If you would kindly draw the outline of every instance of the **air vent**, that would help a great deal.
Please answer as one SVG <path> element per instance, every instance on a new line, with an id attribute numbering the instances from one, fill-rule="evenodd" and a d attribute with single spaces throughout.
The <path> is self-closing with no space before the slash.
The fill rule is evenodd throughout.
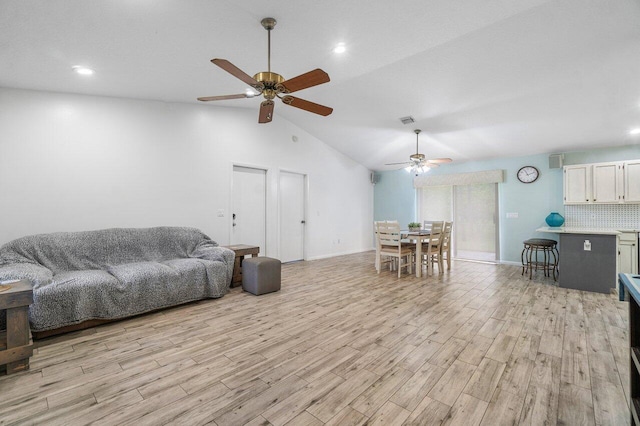
<path id="1" fill-rule="evenodd" d="M 406 125 L 406 124 L 410 124 L 415 122 L 415 120 L 414 118 L 410 116 L 407 116 L 405 117 L 400 118 L 400 119 L 401 122 Z"/>

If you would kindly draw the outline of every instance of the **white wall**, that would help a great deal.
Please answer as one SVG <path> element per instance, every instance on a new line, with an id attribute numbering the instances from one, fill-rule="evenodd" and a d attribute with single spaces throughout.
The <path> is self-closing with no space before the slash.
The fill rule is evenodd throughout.
<path id="1" fill-rule="evenodd" d="M 113 227 L 190 226 L 199 228 L 222 245 L 229 244 L 232 164 L 257 166 L 268 169 L 267 234 L 267 255 L 278 257 L 278 175 L 281 169 L 308 174 L 307 259 L 371 249 L 370 229 L 373 218 L 373 190 L 367 169 L 336 151 L 278 115 L 268 124 L 257 124 L 258 101 L 252 109 L 227 108 L 210 105 L 168 103 L 0 88 L 0 244 L 25 235 L 50 232 L 100 229 Z M 225 217 L 216 217 L 218 209 L 224 210 Z M 294 134 L 299 142 L 291 141 Z"/>

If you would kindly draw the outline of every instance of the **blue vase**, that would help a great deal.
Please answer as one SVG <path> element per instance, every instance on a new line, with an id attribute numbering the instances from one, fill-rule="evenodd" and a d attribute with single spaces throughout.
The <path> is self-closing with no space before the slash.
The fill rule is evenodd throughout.
<path id="1" fill-rule="evenodd" d="M 565 220 L 563 216 L 556 212 L 552 212 L 547 216 L 545 220 L 549 227 L 559 227 L 563 225 Z"/>

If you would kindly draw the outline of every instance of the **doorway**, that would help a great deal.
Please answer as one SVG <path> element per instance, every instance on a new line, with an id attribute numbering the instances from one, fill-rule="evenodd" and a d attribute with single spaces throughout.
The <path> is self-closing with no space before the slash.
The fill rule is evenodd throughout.
<path id="1" fill-rule="evenodd" d="M 464 185 L 454 187 L 454 224 L 455 228 L 453 245 L 454 249 L 453 256 L 462 259 L 492 262 L 496 262 L 498 258 L 497 195 L 497 183 Z"/>
<path id="2" fill-rule="evenodd" d="M 297 173 L 281 171 L 279 179 L 280 209 L 280 259 L 283 263 L 304 260 L 305 214 L 305 175 Z"/>
<path id="3" fill-rule="evenodd" d="M 262 169 L 238 166 L 233 166 L 232 199 L 232 215 L 231 244 L 245 244 L 260 247 L 260 255 L 266 255 L 266 170 Z"/>
<path id="4" fill-rule="evenodd" d="M 454 224 L 452 239 L 453 257 L 458 259 L 491 262 L 497 262 L 499 254 L 498 213 L 498 192 L 496 183 L 487 183 L 485 184 L 434 186 L 425 186 L 419 190 L 419 217 L 423 220 L 452 220 Z"/>

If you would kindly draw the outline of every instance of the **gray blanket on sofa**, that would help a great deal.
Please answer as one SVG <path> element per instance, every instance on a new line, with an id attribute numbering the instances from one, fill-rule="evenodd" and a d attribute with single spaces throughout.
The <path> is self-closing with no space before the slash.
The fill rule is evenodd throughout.
<path id="1" fill-rule="evenodd" d="M 158 227 L 142 229 L 112 229 L 82 232 L 68 232 L 28 236 L 9 242 L 0 248 L 0 281 L 27 278 L 34 284 L 34 302 L 28 311 L 32 330 L 43 331 L 75 324 L 92 319 L 117 319 L 199 299 L 221 297 L 228 291 L 233 271 L 234 252 L 220 247 L 205 234 L 195 228 Z"/>

